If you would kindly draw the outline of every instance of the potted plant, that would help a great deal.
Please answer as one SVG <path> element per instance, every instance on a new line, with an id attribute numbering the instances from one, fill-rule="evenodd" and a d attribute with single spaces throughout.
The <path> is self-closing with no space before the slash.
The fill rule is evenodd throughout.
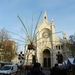
<path id="1" fill-rule="evenodd" d="M 28 49 L 31 50 L 35 50 L 36 48 L 32 43 L 30 44 L 28 44 Z"/>

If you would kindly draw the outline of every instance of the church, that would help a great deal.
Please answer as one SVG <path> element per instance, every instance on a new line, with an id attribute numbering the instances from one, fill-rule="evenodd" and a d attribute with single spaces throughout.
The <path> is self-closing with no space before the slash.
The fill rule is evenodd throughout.
<path id="1" fill-rule="evenodd" d="M 36 61 L 37 62 L 41 63 L 41 66 L 44 67 L 50 67 L 54 66 L 55 63 L 61 63 L 69 57 L 71 57 L 71 53 L 67 46 L 65 45 L 68 43 L 68 39 L 65 32 L 61 31 L 62 32 L 56 32 L 55 29 L 54 21 L 53 18 L 51 22 L 48 21 L 48 16 L 46 12 L 44 12 L 43 17 L 42 16 L 43 20 L 42 23 L 38 23 L 37 28 L 38 33 L 37 34 L 36 39 L 35 37 L 36 43 L 34 44 L 36 47 L 36 49 L 34 50 L 28 50 L 28 41 L 27 39 L 27 43 L 25 47 L 25 53 L 24 51 L 25 55 L 25 59 L 24 64 L 30 65 Z M 57 37 L 57 33 L 61 33 L 63 37 L 61 39 L 58 35 Z"/>

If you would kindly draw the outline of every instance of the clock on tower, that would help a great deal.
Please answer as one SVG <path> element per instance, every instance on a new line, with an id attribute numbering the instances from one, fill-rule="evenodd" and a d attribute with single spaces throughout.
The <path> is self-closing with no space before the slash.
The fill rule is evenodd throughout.
<path id="1" fill-rule="evenodd" d="M 50 33 L 48 32 L 43 32 L 42 37 L 44 38 L 48 38 L 50 35 Z"/>

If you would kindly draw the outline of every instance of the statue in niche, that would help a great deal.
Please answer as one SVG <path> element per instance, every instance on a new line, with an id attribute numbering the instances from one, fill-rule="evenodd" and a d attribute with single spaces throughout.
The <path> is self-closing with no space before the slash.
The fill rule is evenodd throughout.
<path id="1" fill-rule="evenodd" d="M 62 63 L 63 61 L 63 56 L 58 50 L 58 54 L 56 54 L 57 58 L 56 58 L 58 62 L 58 63 Z"/>

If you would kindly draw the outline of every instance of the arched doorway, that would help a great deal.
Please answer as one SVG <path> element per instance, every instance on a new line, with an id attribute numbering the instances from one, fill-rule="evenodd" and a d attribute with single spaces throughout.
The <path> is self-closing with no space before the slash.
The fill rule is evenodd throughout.
<path id="1" fill-rule="evenodd" d="M 43 67 L 50 67 L 51 65 L 50 52 L 48 49 L 45 49 L 43 52 Z"/>

